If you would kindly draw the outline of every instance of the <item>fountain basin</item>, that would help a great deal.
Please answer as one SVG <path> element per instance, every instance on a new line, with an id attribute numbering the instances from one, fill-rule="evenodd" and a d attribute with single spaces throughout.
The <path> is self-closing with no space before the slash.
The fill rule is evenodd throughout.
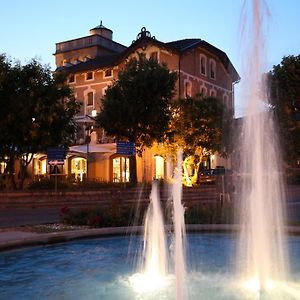
<path id="1" fill-rule="evenodd" d="M 143 290 L 140 283 L 140 289 L 136 289 L 132 281 L 136 272 L 138 256 L 143 244 L 142 237 L 138 235 L 130 238 L 125 236 L 109 237 L 87 240 L 79 240 L 63 243 L 1 252 L 0 265 L 0 294 L 3 299 L 120 299 L 175 299 L 175 280 L 173 267 L 170 262 L 169 273 L 165 279 L 165 285 Z M 246 282 L 241 282 L 235 274 L 236 261 L 235 254 L 238 242 L 236 234 L 216 233 L 193 233 L 187 235 L 187 283 L 188 299 L 232 299 L 259 299 L 258 293 L 254 286 Z M 289 258 L 291 262 L 291 283 L 274 283 L 273 288 L 263 294 L 260 299 L 299 299 L 300 295 L 300 236 L 290 235 L 288 238 Z M 172 242 L 170 235 L 167 240 L 169 248 Z M 145 287 L 149 286 L 150 282 L 146 282 Z"/>

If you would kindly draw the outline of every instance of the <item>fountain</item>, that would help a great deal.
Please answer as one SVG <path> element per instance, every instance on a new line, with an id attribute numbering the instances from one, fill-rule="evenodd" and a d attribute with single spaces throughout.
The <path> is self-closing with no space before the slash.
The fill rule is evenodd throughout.
<path id="1" fill-rule="evenodd" d="M 152 184 L 152 189 L 150 197 L 150 202 L 145 216 L 143 240 L 143 248 L 140 266 L 140 271 L 132 276 L 130 279 L 132 285 L 135 290 L 142 293 L 148 292 L 154 289 L 157 289 L 165 287 L 168 273 L 168 262 L 167 247 L 165 233 L 165 228 L 161 209 L 158 184 L 155 180 Z"/>
<path id="2" fill-rule="evenodd" d="M 166 235 L 157 182 L 153 182 L 149 206 L 145 217 L 144 236 L 114 237 L 75 241 L 61 244 L 36 247 L 1 253 L 0 262 L 0 294 L 3 299 L 112 299 L 129 300 L 133 299 L 220 300 L 295 300 L 300 299 L 300 246 L 300 236 L 287 236 L 283 234 L 284 206 L 284 190 L 280 175 L 280 167 L 275 134 L 275 127 L 270 112 L 263 108 L 264 90 L 262 83 L 264 38 L 261 30 L 263 19 L 261 1 L 252 0 L 253 35 L 245 45 L 249 51 L 246 61 L 248 71 L 243 78 L 248 87 L 245 91 L 248 99 L 247 115 L 244 123 L 242 141 L 242 153 L 239 217 L 241 227 L 239 238 L 232 234 L 212 233 L 185 234 L 184 209 L 181 200 L 182 191 L 181 178 L 182 153 L 177 156 L 177 166 L 171 191 L 173 214 L 172 234 Z M 131 257 L 143 246 L 140 265 L 137 271 L 131 264 L 126 263 L 126 255 Z M 193 256 L 186 255 L 185 244 Z M 238 247 L 238 258 L 233 254 Z M 287 244 L 290 250 L 287 256 Z M 170 260 L 169 250 L 173 254 Z"/>
<path id="3" fill-rule="evenodd" d="M 242 130 L 241 155 L 242 159 L 240 171 L 241 179 L 240 194 L 241 198 L 240 215 L 240 222 L 242 226 L 240 237 L 239 260 L 239 274 L 259 295 L 274 287 L 275 282 L 281 282 L 287 280 L 288 261 L 286 257 L 286 245 L 283 233 L 283 218 L 284 214 L 283 204 L 285 200 L 280 171 L 280 160 L 276 137 L 276 132 L 271 112 L 268 108 L 263 75 L 265 59 L 264 36 L 264 12 L 267 8 L 265 1 L 252 0 L 252 13 L 246 12 L 253 20 L 243 30 L 246 40 L 244 41 L 246 59 L 244 59 L 245 64 L 244 79 L 244 95 L 247 99 L 247 111 Z"/>
<path id="4" fill-rule="evenodd" d="M 175 267 L 176 289 L 176 299 L 180 300 L 186 298 L 185 281 L 185 233 L 184 208 L 181 200 L 182 196 L 182 153 L 183 152 L 179 151 L 177 157 L 177 165 L 175 177 L 175 181 L 173 185 L 172 191 L 173 209 L 173 219 L 175 238 L 175 242 L 174 263 Z"/>

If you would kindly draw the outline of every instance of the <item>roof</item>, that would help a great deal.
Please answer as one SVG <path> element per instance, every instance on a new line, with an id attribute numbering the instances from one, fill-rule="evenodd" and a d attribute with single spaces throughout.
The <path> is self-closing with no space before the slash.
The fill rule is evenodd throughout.
<path id="1" fill-rule="evenodd" d="M 169 42 L 165 44 L 172 48 L 173 48 L 180 52 L 182 52 L 190 48 L 194 45 L 199 44 L 197 43 L 201 42 L 201 39 L 197 39 L 195 38 L 193 39 L 185 39 Z"/>
<path id="2" fill-rule="evenodd" d="M 107 30 L 111 32 L 112 32 L 112 30 L 102 25 L 102 19 L 100 22 L 100 25 L 97 26 L 89 30 L 93 30 L 102 29 Z"/>
<path id="3" fill-rule="evenodd" d="M 158 40 L 153 36 L 143 27 L 141 31 L 131 45 L 119 54 L 107 55 L 108 56 L 99 57 L 74 65 L 67 67 L 59 68 L 71 73 L 107 67 L 111 67 L 116 65 L 123 59 L 127 57 L 136 50 L 150 44 L 156 45 L 160 48 L 163 48 L 169 51 L 174 52 L 180 55 L 190 50 L 200 47 L 209 51 L 216 55 L 220 59 L 224 66 L 227 71 L 233 76 L 233 80 L 236 81 L 240 80 L 240 76 L 232 64 L 228 57 L 226 53 L 214 46 L 205 41 L 198 38 L 194 38 L 178 40 L 165 43 Z M 102 27 L 102 24 L 98 25 Z"/>

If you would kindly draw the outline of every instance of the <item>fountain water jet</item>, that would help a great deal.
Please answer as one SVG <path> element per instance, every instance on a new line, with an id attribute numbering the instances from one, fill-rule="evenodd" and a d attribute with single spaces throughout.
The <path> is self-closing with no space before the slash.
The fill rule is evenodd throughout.
<path id="1" fill-rule="evenodd" d="M 168 283 L 168 261 L 167 248 L 163 216 L 160 203 L 160 199 L 158 186 L 158 182 L 153 181 L 150 197 L 150 202 L 145 215 L 143 239 L 143 252 L 140 272 L 133 275 L 130 279 L 130 283 L 134 290 L 140 293 L 148 293 L 165 287 Z"/>
<path id="2" fill-rule="evenodd" d="M 263 22 L 264 18 L 263 9 L 267 9 L 265 2 L 258 0 L 252 0 L 252 22 L 249 27 L 252 31 L 243 45 L 248 48 L 244 52 L 248 57 L 243 59 L 247 64 L 244 74 L 244 95 L 247 99 L 247 113 L 243 125 L 242 134 L 241 155 L 242 159 L 240 172 L 242 181 L 241 188 L 241 197 L 240 220 L 242 224 L 239 253 L 241 265 L 240 271 L 253 288 L 257 290 L 259 294 L 268 289 L 277 281 L 286 281 L 287 260 L 285 256 L 285 247 L 283 229 L 283 205 L 284 199 L 283 186 L 280 174 L 280 160 L 275 128 L 271 113 L 267 108 L 266 88 L 263 81 L 264 58 L 264 47 Z"/>
<path id="3" fill-rule="evenodd" d="M 144 229 L 144 249 L 143 254 L 144 260 L 143 273 L 147 275 L 162 277 L 167 276 L 167 268 L 168 264 L 167 255 L 167 250 L 163 217 L 160 204 L 160 200 L 158 186 L 158 182 L 154 181 L 152 185 L 152 189 L 150 197 L 150 203 L 146 213 Z"/>
<path id="4" fill-rule="evenodd" d="M 175 181 L 172 187 L 173 211 L 173 219 L 175 239 L 175 247 L 174 256 L 176 288 L 176 299 L 181 300 L 186 298 L 186 294 L 185 285 L 186 287 L 185 279 L 186 275 L 185 264 L 185 233 L 184 208 L 181 201 L 182 197 L 182 153 L 183 152 L 179 151 L 177 157 L 177 164 L 175 176 Z"/>

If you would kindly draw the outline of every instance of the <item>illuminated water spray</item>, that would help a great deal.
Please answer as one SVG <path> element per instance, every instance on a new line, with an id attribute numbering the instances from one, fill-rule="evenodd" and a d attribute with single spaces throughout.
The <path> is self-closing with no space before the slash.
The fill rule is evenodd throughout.
<path id="1" fill-rule="evenodd" d="M 241 185 L 241 210 L 240 219 L 242 226 L 239 254 L 241 271 L 249 286 L 261 293 L 273 287 L 275 281 L 286 280 L 287 262 L 285 255 L 285 247 L 283 231 L 283 203 L 284 199 L 283 186 L 280 174 L 280 160 L 272 113 L 267 108 L 266 88 L 263 74 L 265 59 L 264 21 L 268 14 L 268 10 L 265 2 L 259 0 L 245 1 L 245 9 L 248 3 L 253 8 L 243 16 L 251 16 L 252 22 L 247 23 L 244 18 L 243 33 L 243 43 L 245 47 L 243 60 L 244 64 L 243 81 L 243 95 L 247 100 L 247 109 L 242 131 L 241 154 L 241 167 L 240 172 L 242 180 Z"/>

